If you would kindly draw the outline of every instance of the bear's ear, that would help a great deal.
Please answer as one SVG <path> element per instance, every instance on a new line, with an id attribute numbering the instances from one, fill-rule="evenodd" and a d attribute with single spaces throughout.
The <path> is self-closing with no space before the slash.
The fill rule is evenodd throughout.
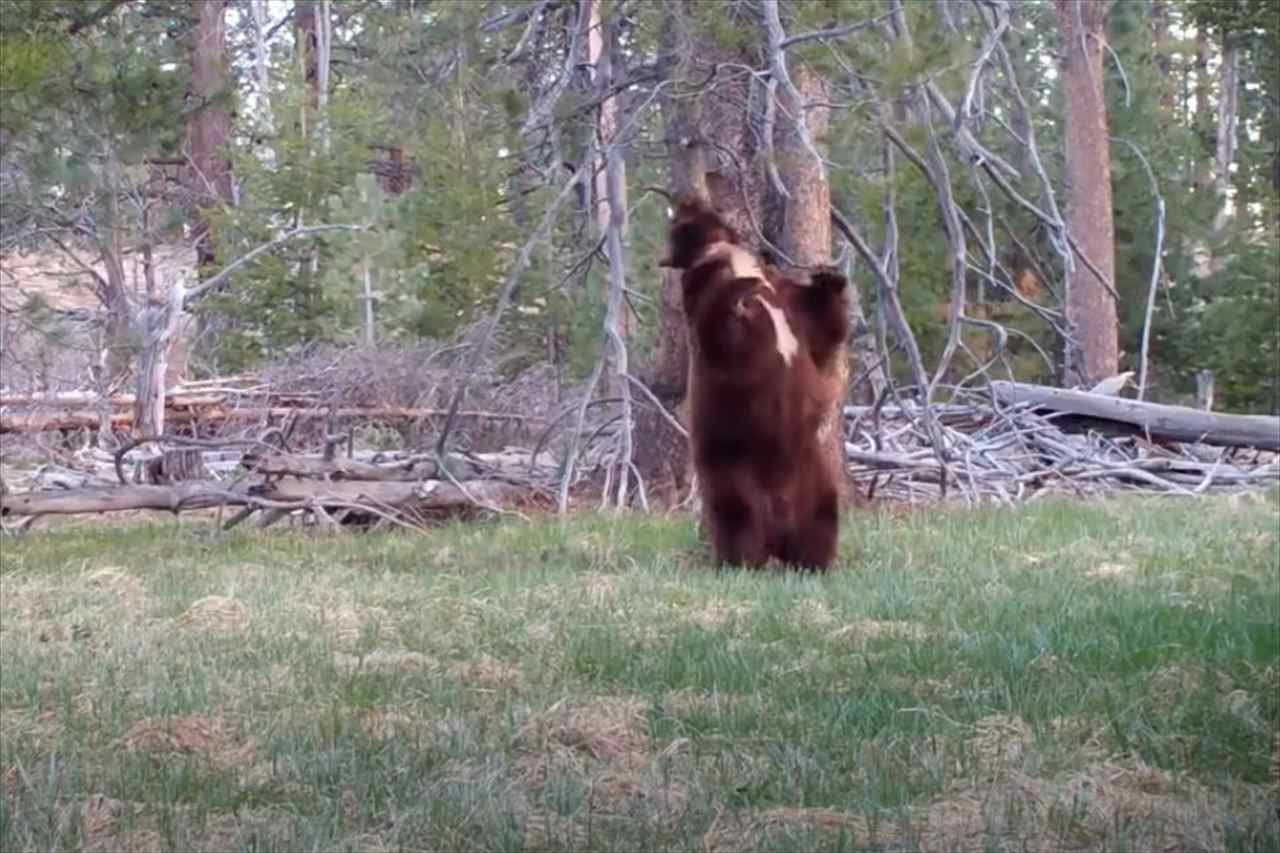
<path id="1" fill-rule="evenodd" d="M 847 285 L 847 278 L 842 274 L 831 267 L 819 267 L 811 274 L 811 285 L 815 288 L 837 294 L 843 293 Z"/>

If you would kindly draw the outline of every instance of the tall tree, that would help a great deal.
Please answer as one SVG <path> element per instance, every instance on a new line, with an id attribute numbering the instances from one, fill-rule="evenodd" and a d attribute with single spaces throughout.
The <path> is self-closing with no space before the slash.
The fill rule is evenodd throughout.
<path id="1" fill-rule="evenodd" d="M 829 108 L 820 105 L 829 102 L 826 82 L 810 68 L 800 66 L 789 73 L 794 81 L 794 92 L 779 85 L 773 145 L 781 187 L 774 188 L 770 199 L 771 215 L 765 218 L 772 226 L 770 240 L 790 261 L 783 270 L 805 282 L 813 267 L 830 264 L 832 245 L 830 184 L 823 163 L 815 154 L 821 154 L 829 122 Z M 844 433 L 842 427 L 843 393 L 823 420 L 822 430 L 825 449 L 838 463 L 837 470 L 845 470 Z M 827 381 L 846 389 L 849 379 L 849 361 L 846 353 L 832 363 Z M 843 478 L 839 482 L 842 500 L 848 496 L 847 482 Z M 806 136 L 815 150 L 805 143 Z"/>
<path id="2" fill-rule="evenodd" d="M 645 382 L 665 411 L 648 406 L 638 410 L 636 428 L 637 468 L 650 486 L 651 496 L 671 505 L 681 499 L 688 487 L 691 474 L 688 442 L 666 413 L 676 413 L 683 429 L 689 425 L 686 404 L 689 380 L 689 356 L 688 341 L 680 292 L 680 273 L 675 269 L 660 270 L 657 321 L 652 358 L 642 374 Z M 683 90 L 695 75 L 691 68 L 696 45 L 688 0 L 663 0 L 659 61 L 665 83 L 660 102 L 668 165 L 668 187 L 677 196 L 695 195 L 708 198 L 702 146 L 697 143 L 698 106 L 695 94 Z"/>
<path id="3" fill-rule="evenodd" d="M 1063 71 L 1065 172 L 1067 186 L 1069 227 L 1084 257 L 1077 253 L 1067 281 L 1066 314 L 1074 339 L 1067 344 L 1066 373 L 1068 380 L 1090 384 L 1118 373 L 1118 314 L 1113 292 L 1114 272 L 1114 238 L 1111 184 L 1111 164 L 1106 104 L 1103 87 L 1106 4 L 1089 0 L 1055 0 L 1062 40 Z"/>
<path id="4" fill-rule="evenodd" d="M 225 150 L 230 133 L 231 123 L 227 100 L 230 95 L 226 66 L 225 21 L 226 0 L 209 0 L 196 5 L 197 21 L 190 34 L 191 96 L 193 107 L 189 113 L 188 126 L 191 172 L 191 189 L 194 199 L 196 223 L 194 229 L 198 266 L 208 274 L 215 257 L 214 244 L 208 211 L 232 200 L 232 174 Z"/>

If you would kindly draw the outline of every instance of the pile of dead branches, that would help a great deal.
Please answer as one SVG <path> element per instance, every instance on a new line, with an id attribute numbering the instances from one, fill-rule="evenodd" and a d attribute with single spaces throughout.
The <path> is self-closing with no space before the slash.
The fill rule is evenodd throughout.
<path id="1" fill-rule="evenodd" d="M 861 494 L 874 499 L 919 503 L 946 499 L 1011 504 L 1052 494 L 1098 497 L 1122 493 L 1190 496 L 1266 489 L 1280 483 L 1280 419 L 1257 416 L 1220 415 L 1099 395 L 1008 383 L 994 383 L 989 393 L 963 392 L 951 404 L 924 409 L 905 400 L 873 406 L 847 408 L 846 451 L 851 474 Z M 930 441 L 930 434 L 941 435 L 941 442 Z"/>
<path id="2" fill-rule="evenodd" d="M 147 510 L 177 513 L 196 510 L 234 511 L 220 523 L 227 530 L 256 515 L 260 528 L 292 516 L 323 526 L 397 526 L 415 528 L 440 518 L 517 511 L 519 507 L 544 504 L 557 477 L 557 466 L 550 454 L 535 455 L 517 448 L 491 453 L 452 452 L 443 459 L 431 454 L 365 452 L 345 459 L 331 452 L 294 455 L 259 442 L 240 442 L 245 448 L 235 449 L 222 442 L 170 439 L 166 443 L 177 448 L 140 456 L 139 447 L 126 445 L 113 453 L 86 447 L 61 464 L 49 463 L 9 483 L 7 493 L 0 494 L 0 517 L 25 517 L 24 527 L 41 516 Z"/>
<path id="3" fill-rule="evenodd" d="M 6 466 L 0 486 L 0 515 L 31 520 L 43 515 L 155 510 L 177 513 L 202 508 L 234 513 L 221 524 L 230 528 L 256 514 L 262 527 L 291 516 L 324 526 L 419 526 L 432 519 L 488 512 L 508 512 L 532 505 L 567 507 L 567 493 L 589 489 L 617 456 L 622 421 L 611 398 L 593 407 L 569 399 L 532 438 L 531 449 L 511 446 L 490 453 L 433 448 L 429 443 L 394 452 L 357 447 L 352 432 L 328 432 L 320 443 L 300 444 L 281 428 L 215 439 L 170 436 L 133 439 L 112 447 L 51 448 L 37 466 Z M 1095 498 L 1120 493 L 1192 496 L 1273 488 L 1280 480 L 1280 418 L 1223 414 L 1093 393 L 994 381 L 982 390 L 955 389 L 949 404 L 924 407 L 902 391 L 884 395 L 876 406 L 846 408 L 846 459 L 858 491 L 868 499 L 918 503 L 950 500 L 1012 504 L 1053 493 Z M 263 393 L 260 378 L 239 377 L 221 384 L 177 391 L 170 398 L 194 408 L 198 400 Z"/>

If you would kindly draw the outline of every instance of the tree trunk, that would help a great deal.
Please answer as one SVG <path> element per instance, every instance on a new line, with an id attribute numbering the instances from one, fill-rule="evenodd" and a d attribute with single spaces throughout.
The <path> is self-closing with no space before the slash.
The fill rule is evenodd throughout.
<path id="1" fill-rule="evenodd" d="M 259 110 L 263 129 L 269 137 L 275 135 L 275 126 L 270 97 L 270 78 L 268 62 L 268 49 L 266 44 L 267 12 L 266 0 L 249 0 L 254 40 L 254 65 L 256 80 L 262 100 Z"/>
<path id="2" fill-rule="evenodd" d="M 1224 39 L 1221 62 L 1219 69 L 1219 86 L 1217 106 L 1216 151 L 1214 174 L 1218 207 L 1214 221 L 1214 232 L 1220 232 L 1226 226 L 1231 214 L 1231 180 L 1230 167 L 1235 157 L 1238 105 L 1238 82 L 1239 50 L 1235 39 L 1229 33 Z"/>
<path id="3" fill-rule="evenodd" d="M 197 23 L 192 33 L 191 54 L 191 91 L 197 107 L 192 111 L 188 129 L 192 171 L 192 189 L 196 198 L 196 220 L 195 235 L 198 268 L 206 270 L 216 262 L 208 212 L 232 198 L 230 164 L 223 151 L 230 133 L 230 119 L 224 100 L 227 84 L 224 23 L 225 15 L 225 0 L 208 0 L 197 5 Z"/>
<path id="4" fill-rule="evenodd" d="M 1103 87 L 1104 4 L 1085 0 L 1056 0 L 1062 38 L 1065 141 L 1065 175 L 1069 193 L 1069 227 L 1084 255 L 1096 266 L 1109 284 L 1114 282 L 1114 238 L 1108 129 Z M 1076 341 L 1067 347 L 1066 372 L 1068 379 L 1089 386 L 1118 372 L 1118 328 L 1117 305 L 1106 287 L 1078 256 L 1067 280 L 1067 319 Z"/>
<path id="5" fill-rule="evenodd" d="M 303 101 L 300 117 L 303 137 L 309 135 L 312 123 L 311 114 L 315 108 L 318 79 L 317 59 L 318 55 L 318 41 L 316 11 L 316 0 L 295 0 L 293 21 L 296 59 L 302 72 L 304 80 L 308 85 L 310 96 Z"/>
<path id="6" fill-rule="evenodd" d="M 1188 108 L 1187 120 L 1193 129 L 1203 127 L 1203 118 L 1212 100 L 1211 85 L 1211 76 L 1208 71 L 1208 65 L 1212 52 L 1212 48 L 1208 32 L 1202 27 L 1196 31 L 1195 41 L 1196 49 L 1194 99 L 1194 106 Z M 1195 175 L 1195 185 L 1199 188 L 1207 190 L 1212 186 L 1213 176 L 1213 160 L 1206 157 Z"/>
<path id="7" fill-rule="evenodd" d="M 173 342 L 182 329 L 184 317 L 183 308 L 185 289 L 180 282 L 173 282 L 167 300 L 163 305 L 154 307 L 143 315 L 143 346 L 137 381 L 137 393 L 135 401 L 134 432 L 139 436 L 157 436 L 163 434 L 166 406 L 166 382 L 170 378 L 169 357 Z"/>
<path id="8" fill-rule="evenodd" d="M 1163 126 L 1175 121 L 1175 102 L 1176 82 L 1171 76 L 1171 67 L 1169 43 L 1170 27 L 1169 4 L 1168 0 L 1151 0 L 1150 21 L 1154 62 L 1161 76 L 1157 83 L 1160 93 L 1160 119 Z"/>
<path id="9" fill-rule="evenodd" d="M 783 271 L 805 282 L 813 266 L 830 264 L 832 243 L 830 185 L 824 168 L 804 143 L 798 122 L 803 122 L 809 137 L 819 152 L 823 151 L 829 123 L 829 109 L 824 107 L 805 108 L 805 103 L 797 103 L 781 86 L 777 88 L 778 116 L 773 141 L 779 176 L 789 195 L 789 200 L 774 193 L 769 203 L 773 214 L 765 218 L 775 226 L 777 232 L 766 236 L 796 265 Z M 835 470 L 842 472 L 846 470 L 842 414 L 849 378 L 849 363 L 846 351 L 832 363 L 825 379 L 831 387 L 840 389 L 822 423 L 823 442 Z M 822 78 L 807 68 L 795 67 L 790 73 L 798 94 L 804 102 L 828 101 L 827 88 Z M 841 476 L 838 480 L 842 502 L 849 496 L 847 477 Z"/>
<path id="10" fill-rule="evenodd" d="M 695 20 L 695 13 L 707 17 L 710 4 L 698 4 L 685 0 L 664 0 L 661 54 L 667 79 L 675 80 L 664 89 L 660 102 L 668 152 L 670 190 L 677 195 L 695 195 L 713 201 L 749 245 L 756 243 L 754 222 L 759 215 L 760 184 L 753 169 L 744 175 L 734 172 L 735 163 L 752 164 L 755 150 L 748 128 L 749 81 L 718 82 L 711 97 L 699 97 L 687 89 L 692 82 L 707 80 L 710 63 L 729 61 L 750 63 L 754 61 L 718 44 L 707 22 Z M 679 271 L 663 270 L 654 358 L 644 373 L 644 381 L 667 412 L 658 412 L 650 403 L 637 409 L 635 438 L 637 468 L 645 479 L 651 499 L 671 506 L 687 497 L 693 481 L 688 441 L 670 422 L 671 415 L 687 430 L 689 388 L 691 381 L 689 344 L 681 300 Z M 754 213 L 744 199 L 755 205 Z"/>
<path id="11" fill-rule="evenodd" d="M 594 210 L 598 238 L 606 238 L 614 228 L 619 229 L 619 238 L 625 240 L 627 225 L 625 214 L 627 207 L 625 158 L 611 156 L 611 148 L 619 145 L 619 97 L 613 96 L 601 100 L 597 118 L 595 132 L 600 151 L 594 177 Z M 615 21 L 602 21 L 600 14 L 601 0 L 584 0 L 591 3 L 588 34 L 588 62 L 595 67 L 595 88 L 598 97 L 602 97 L 615 83 L 622 60 L 617 47 L 617 29 Z M 615 318 L 616 330 L 624 342 L 629 341 L 631 319 L 627 304 L 623 298 Z M 611 176 L 610 170 L 617 171 L 617 176 Z M 613 191 L 621 194 L 616 199 Z"/>

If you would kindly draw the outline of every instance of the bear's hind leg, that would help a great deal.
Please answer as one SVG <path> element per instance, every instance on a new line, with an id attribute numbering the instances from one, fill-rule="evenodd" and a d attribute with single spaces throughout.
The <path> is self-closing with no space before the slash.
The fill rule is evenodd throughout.
<path id="1" fill-rule="evenodd" d="M 763 567 L 768 557 L 760 512 L 745 495 L 730 493 L 717 495 L 709 500 L 707 510 L 712 516 L 712 534 L 715 559 L 720 566 L 741 566 L 751 568 Z"/>
<path id="2" fill-rule="evenodd" d="M 791 528 L 783 539 L 778 555 L 779 559 L 788 566 L 808 571 L 827 571 L 836 555 L 838 541 L 839 509 L 838 496 L 834 489 L 822 488 L 811 504 L 811 512 L 805 517 L 796 518 Z"/>

